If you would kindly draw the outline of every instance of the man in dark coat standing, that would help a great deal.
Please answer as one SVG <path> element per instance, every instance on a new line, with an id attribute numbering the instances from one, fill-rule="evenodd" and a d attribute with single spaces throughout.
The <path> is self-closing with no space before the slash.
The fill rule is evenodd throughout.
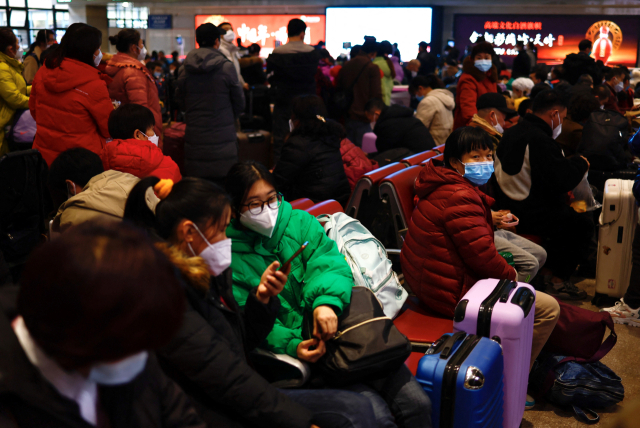
<path id="1" fill-rule="evenodd" d="M 586 73 L 591 75 L 595 84 L 602 82 L 602 71 L 594 59 L 590 56 L 592 48 L 592 41 L 584 39 L 578 44 L 579 52 L 567 55 L 563 64 L 565 72 L 564 78 L 572 85 L 575 85 L 581 75 Z"/>
<path id="2" fill-rule="evenodd" d="M 513 63 L 512 74 L 512 78 L 515 79 L 519 77 L 528 77 L 531 72 L 531 61 L 529 56 L 524 45 L 523 41 L 518 40 L 516 46 L 519 52 Z"/>
<path id="3" fill-rule="evenodd" d="M 207 22 L 196 29 L 196 39 L 200 47 L 190 52 L 180 70 L 177 85 L 176 96 L 186 113 L 185 154 L 185 176 L 193 176 L 203 178 L 221 184 L 231 166 L 238 162 L 238 148 L 235 124 L 237 117 L 244 111 L 245 105 L 244 93 L 234 66 L 218 49 L 220 45 L 220 33 L 217 27 Z"/>
<path id="4" fill-rule="evenodd" d="M 418 74 L 424 76 L 435 73 L 437 65 L 437 60 L 435 55 L 431 54 L 428 50 L 429 45 L 424 41 L 419 43 L 419 52 L 417 58 L 421 64 Z"/>

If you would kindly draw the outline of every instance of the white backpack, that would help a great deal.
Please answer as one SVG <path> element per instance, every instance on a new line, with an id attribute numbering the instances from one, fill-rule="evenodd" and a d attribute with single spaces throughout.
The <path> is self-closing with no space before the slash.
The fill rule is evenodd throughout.
<path id="1" fill-rule="evenodd" d="M 397 315 L 409 295 L 407 291 L 401 286 L 395 273 L 392 269 L 392 263 L 388 258 L 384 247 L 358 220 L 354 219 L 343 213 L 337 213 L 333 215 L 319 215 L 317 219 L 323 224 L 327 236 L 336 242 L 339 250 L 345 257 L 352 271 L 354 279 L 354 286 L 363 286 L 369 288 L 377 296 L 383 307 L 386 316 L 393 318 Z"/>

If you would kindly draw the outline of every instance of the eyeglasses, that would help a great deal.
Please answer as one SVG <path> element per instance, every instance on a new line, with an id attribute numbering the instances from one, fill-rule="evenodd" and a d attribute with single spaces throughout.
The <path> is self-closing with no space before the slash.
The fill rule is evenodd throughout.
<path id="1" fill-rule="evenodd" d="M 274 210 L 279 208 L 281 204 L 283 199 L 283 195 L 281 193 L 277 193 L 269 198 L 267 201 L 258 201 L 256 200 L 241 206 L 247 206 L 252 215 L 256 215 L 261 214 L 263 210 L 265 205 L 268 205 L 270 209 Z"/>

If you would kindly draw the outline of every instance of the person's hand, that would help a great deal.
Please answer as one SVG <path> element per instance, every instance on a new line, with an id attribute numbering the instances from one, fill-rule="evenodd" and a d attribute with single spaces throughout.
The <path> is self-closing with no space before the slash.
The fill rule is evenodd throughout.
<path id="1" fill-rule="evenodd" d="M 499 226 L 502 224 L 502 220 L 504 216 L 504 213 L 500 211 L 491 211 L 493 223 L 494 226 Z"/>
<path id="2" fill-rule="evenodd" d="M 271 297 L 278 295 L 283 289 L 288 279 L 291 268 L 290 264 L 285 271 L 277 271 L 281 264 L 277 261 L 274 261 L 264 272 L 261 277 L 261 280 L 256 292 L 256 296 L 261 303 L 268 304 Z"/>
<path id="3" fill-rule="evenodd" d="M 337 316 L 332 308 L 326 305 L 321 305 L 316 308 L 313 313 L 313 318 L 314 326 L 312 336 L 321 339 L 325 341 L 331 339 L 336 334 L 338 325 L 338 320 Z"/>
<path id="4" fill-rule="evenodd" d="M 312 363 L 314 363 L 322 357 L 326 351 L 326 349 L 324 341 L 314 338 L 307 340 L 300 343 L 297 348 L 297 353 L 298 359 Z"/>
<path id="5" fill-rule="evenodd" d="M 248 91 L 250 88 L 249 84 L 248 83 L 244 83 L 243 88 Z"/>
<path id="6" fill-rule="evenodd" d="M 588 169 L 590 168 L 590 164 L 588 160 L 583 156 L 579 156 L 586 161 L 588 165 Z"/>

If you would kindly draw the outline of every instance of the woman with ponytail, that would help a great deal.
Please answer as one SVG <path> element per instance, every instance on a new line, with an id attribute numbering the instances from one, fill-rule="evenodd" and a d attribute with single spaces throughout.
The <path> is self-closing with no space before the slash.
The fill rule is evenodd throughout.
<path id="1" fill-rule="evenodd" d="M 49 47 L 56 43 L 55 33 L 51 30 L 40 30 L 37 34 L 35 42 L 30 47 L 26 55 L 23 63 L 24 69 L 22 74 L 27 84 L 31 85 L 36 73 L 42 65 L 42 61 L 41 54 Z"/>
<path id="2" fill-rule="evenodd" d="M 231 201 L 222 189 L 208 181 L 188 177 L 173 185 L 172 181 L 149 177 L 140 181 L 133 189 L 127 201 L 124 218 L 148 230 L 164 241 L 157 245 L 169 258 L 181 274 L 187 305 L 181 329 L 169 345 L 158 352 L 159 359 L 167 374 L 175 380 L 192 399 L 198 412 L 210 426 L 240 427 L 307 428 L 316 426 L 357 428 L 375 426 L 371 405 L 366 398 L 352 392 L 321 390 L 278 390 L 252 368 L 247 361 L 247 353 L 262 343 L 273 327 L 280 305 L 278 295 L 287 281 L 289 270 L 277 271 L 280 265 L 277 261 L 270 264 L 251 287 L 241 312 L 232 292 L 231 241 L 225 234 L 231 217 Z"/>
<path id="3" fill-rule="evenodd" d="M 281 156 L 274 170 L 273 174 L 277 188 L 282 192 L 286 200 L 291 201 L 300 198 L 308 198 L 316 202 L 320 202 L 329 199 L 335 199 L 344 206 L 347 202 L 351 191 L 342 160 L 340 145 L 346 134 L 341 125 L 334 121 L 327 119 L 326 109 L 321 98 L 314 95 L 297 96 L 292 102 L 292 114 L 290 122 L 291 132 L 286 143 L 282 149 Z"/>
<path id="4" fill-rule="evenodd" d="M 123 29 L 116 35 L 109 37 L 110 43 L 116 46 L 118 53 L 109 60 L 105 71 L 113 80 L 108 86 L 110 97 L 124 104 L 134 103 L 147 107 L 153 113 L 155 121 L 154 134 L 162 137 L 162 117 L 157 87 L 154 78 L 142 61 L 145 59 L 147 52 L 139 32 L 133 29 Z M 162 148 L 161 140 L 158 147 Z"/>
<path id="5" fill-rule="evenodd" d="M 102 41 L 102 32 L 96 28 L 83 23 L 76 23 L 69 26 L 58 47 L 46 60 L 34 79 L 29 102 L 29 107 L 37 126 L 33 148 L 38 149 L 49 166 L 63 152 L 70 148 L 81 147 L 100 155 L 108 137 L 108 118 L 113 109 L 106 84 L 101 78 L 101 74 L 97 68 L 103 55 L 100 49 Z"/>

